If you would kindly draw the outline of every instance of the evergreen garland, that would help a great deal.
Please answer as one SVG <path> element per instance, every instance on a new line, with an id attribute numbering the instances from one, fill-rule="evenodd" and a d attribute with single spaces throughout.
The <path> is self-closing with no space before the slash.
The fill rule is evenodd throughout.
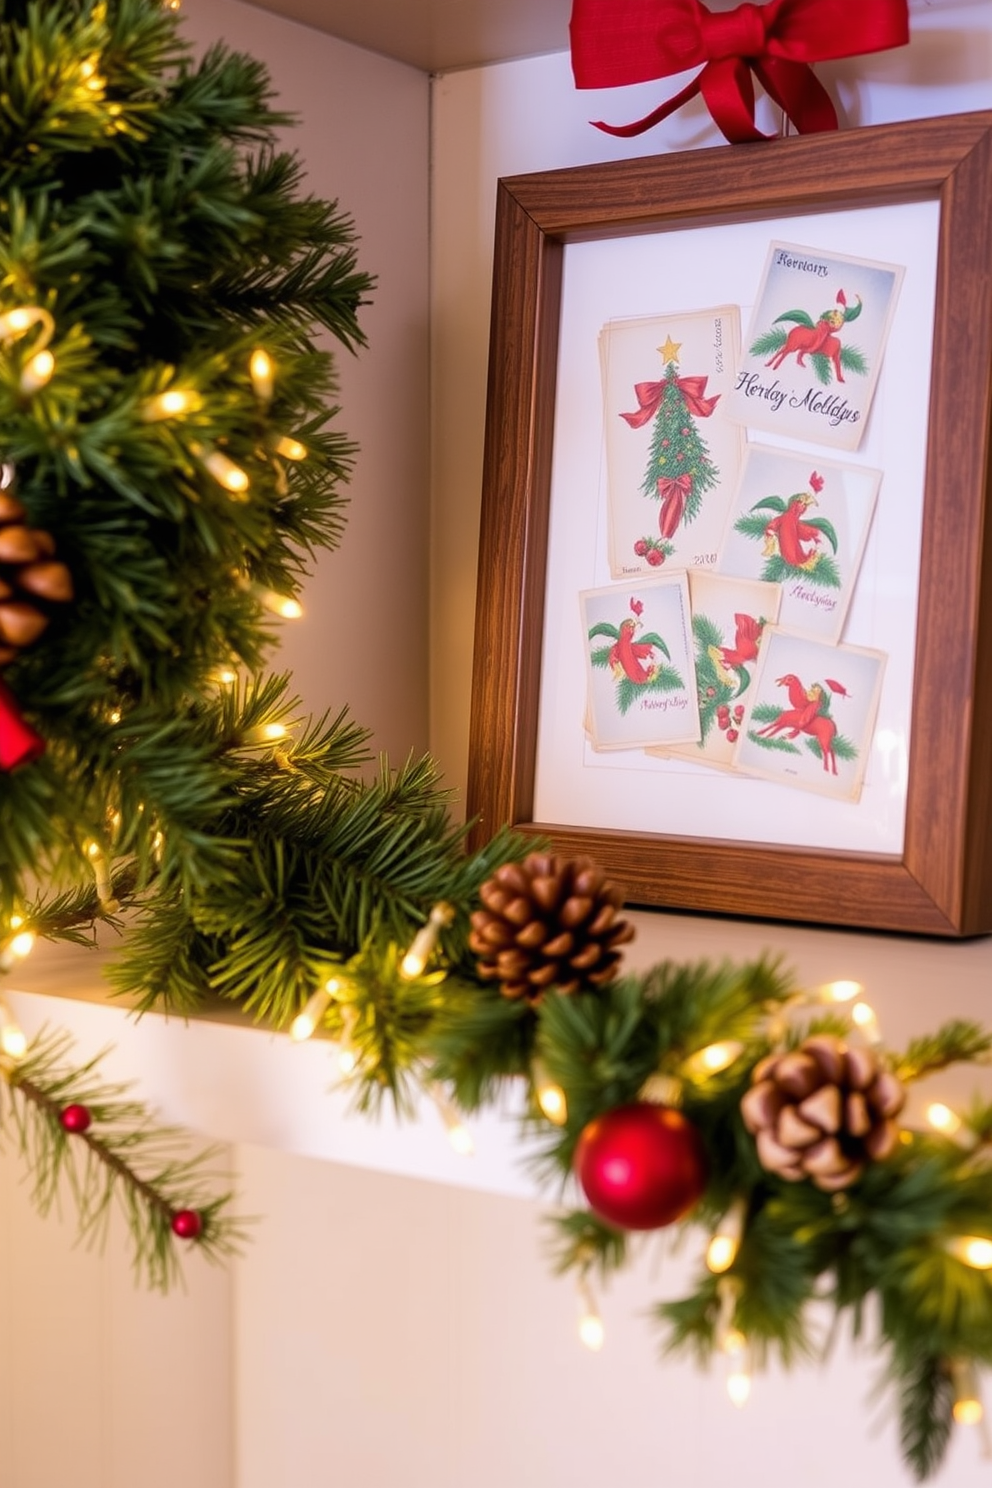
<path id="1" fill-rule="evenodd" d="M 267 603 L 292 601 L 312 550 L 337 541 L 353 447 L 335 426 L 333 363 L 315 339 L 322 328 L 347 349 L 363 344 L 359 315 L 373 284 L 358 268 L 353 223 L 336 206 L 301 195 L 298 161 L 280 150 L 265 68 L 220 46 L 194 62 L 170 9 L 150 0 L 2 0 L 0 21 L 0 457 L 16 469 L 16 497 L 71 571 L 76 598 L 5 671 L 16 705 L 48 745 L 39 761 L 0 775 L 0 972 L 14 965 L 27 932 L 86 946 L 102 919 L 125 932 L 113 982 L 141 1006 L 191 1013 L 219 995 L 274 1029 L 321 1030 L 347 1052 L 356 1106 L 411 1108 L 416 1090 L 449 1091 L 470 1112 L 522 1082 L 543 1172 L 564 1187 L 588 1124 L 630 1102 L 676 1100 L 703 1142 L 709 1177 L 687 1224 L 713 1229 L 736 1204 L 743 1218 L 738 1249 L 723 1273 L 702 1269 L 690 1295 L 656 1309 L 669 1349 L 706 1358 L 744 1335 L 756 1357 L 797 1361 L 816 1350 L 805 1317 L 814 1298 L 866 1329 L 871 1316 L 899 1406 L 903 1454 L 919 1478 L 935 1472 L 946 1446 L 962 1369 L 992 1363 L 992 1294 L 987 1273 L 961 1257 L 964 1236 L 992 1242 L 992 1105 L 968 1112 L 969 1146 L 906 1127 L 893 1154 L 869 1165 L 842 1194 L 780 1177 L 763 1165 L 740 1105 L 762 1060 L 812 1034 L 850 1036 L 838 1012 L 808 1009 L 779 964 L 661 966 L 596 987 L 514 1000 L 479 975 L 467 941 L 481 886 L 531 846 L 504 832 L 470 856 L 427 759 L 373 771 L 365 733 L 344 714 L 303 720 L 285 678 L 266 675 Z M 98 1238 L 115 1194 L 124 1202 L 140 1272 L 158 1286 L 173 1278 L 177 1235 L 220 1255 L 239 1233 L 194 1161 L 89 1064 L 72 1069 L 65 1040 L 47 1035 L 25 1050 L 7 1019 L 0 1030 L 7 1125 L 30 1164 L 43 1208 L 65 1175 L 77 1196 L 82 1232 Z M 557 1221 L 558 1268 L 608 1276 L 629 1258 L 627 1234 L 584 1208 Z M 910 1083 L 955 1061 L 986 1061 L 992 1035 L 958 1021 L 884 1059 L 886 1072 Z M 703 445 L 683 409 L 697 492 L 711 479 Z M 734 1051 L 715 1071 L 699 1058 L 718 1043 Z M 549 1082 L 561 1096 L 552 1127 L 544 1117 Z M 535 932 L 565 938 L 564 920 Z"/>

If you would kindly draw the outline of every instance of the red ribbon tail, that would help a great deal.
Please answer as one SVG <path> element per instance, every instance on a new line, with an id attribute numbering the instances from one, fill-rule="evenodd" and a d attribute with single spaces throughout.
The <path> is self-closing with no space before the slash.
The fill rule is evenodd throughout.
<path id="1" fill-rule="evenodd" d="M 768 139 L 755 125 L 755 99 L 751 65 L 745 58 L 729 57 L 708 63 L 699 78 L 701 92 L 714 121 L 730 143 L 742 143 Z"/>
<path id="2" fill-rule="evenodd" d="M 45 741 L 25 721 L 11 691 L 4 682 L 0 679 L 0 770 L 9 771 L 35 760 L 45 751 Z"/>
<path id="3" fill-rule="evenodd" d="M 838 128 L 837 114 L 831 98 L 808 64 L 766 56 L 753 63 L 756 75 L 771 99 L 782 109 L 800 134 L 834 131 Z"/>
<path id="4" fill-rule="evenodd" d="M 630 138 L 645 132 L 665 119 L 700 92 L 700 80 L 698 76 L 677 95 L 658 107 L 639 121 L 625 125 L 612 125 L 602 121 L 589 121 L 597 128 L 605 132 L 618 137 Z"/>

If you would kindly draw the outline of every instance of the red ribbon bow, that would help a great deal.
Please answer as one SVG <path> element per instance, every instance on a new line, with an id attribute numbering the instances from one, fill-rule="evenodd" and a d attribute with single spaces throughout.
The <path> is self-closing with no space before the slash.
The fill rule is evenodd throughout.
<path id="1" fill-rule="evenodd" d="M 34 762 L 45 750 L 45 741 L 26 723 L 10 690 L 4 682 L 0 679 L 0 770 L 11 771 L 20 765 Z"/>
<path id="2" fill-rule="evenodd" d="M 661 503 L 659 514 L 659 527 L 662 537 L 668 539 L 672 538 L 682 520 L 689 495 L 692 489 L 692 477 L 685 472 L 673 478 L 659 477 L 657 487 Z"/>
<path id="3" fill-rule="evenodd" d="M 639 405 L 636 411 L 619 415 L 633 428 L 640 428 L 652 418 L 660 406 L 666 387 L 671 385 L 670 381 L 663 379 L 658 381 L 635 383 L 634 391 Z M 688 413 L 698 417 L 707 417 L 712 414 L 721 395 L 705 396 L 707 375 L 675 378 L 675 384 L 681 392 Z"/>
<path id="4" fill-rule="evenodd" d="M 716 124 L 731 144 L 766 138 L 755 125 L 753 73 L 801 134 L 838 128 L 833 103 L 809 67 L 809 63 L 883 50 L 909 43 L 908 0 L 769 0 L 764 4 L 743 3 L 730 12 L 713 13 L 697 0 L 574 0 L 570 28 L 573 71 L 577 88 L 616 87 L 673 75 L 702 64 L 702 71 L 677 95 L 634 124 L 615 126 L 596 120 L 596 127 L 623 137 L 639 134 L 658 123 L 700 92 Z"/>

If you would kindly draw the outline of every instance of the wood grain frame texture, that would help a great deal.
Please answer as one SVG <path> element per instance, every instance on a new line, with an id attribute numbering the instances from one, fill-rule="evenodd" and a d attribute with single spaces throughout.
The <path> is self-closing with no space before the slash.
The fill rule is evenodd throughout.
<path id="1" fill-rule="evenodd" d="M 870 928 L 936 936 L 969 936 L 992 932 L 992 534 L 988 521 L 992 427 L 992 111 L 525 175 L 499 181 L 467 801 L 476 846 L 503 823 L 549 840 L 566 856 L 591 855 L 623 887 L 629 903 L 701 912 Z M 939 201 L 939 247 L 905 845 L 901 857 L 581 828 L 533 821 L 533 795 L 544 599 L 563 248 L 570 242 L 922 199 Z"/>

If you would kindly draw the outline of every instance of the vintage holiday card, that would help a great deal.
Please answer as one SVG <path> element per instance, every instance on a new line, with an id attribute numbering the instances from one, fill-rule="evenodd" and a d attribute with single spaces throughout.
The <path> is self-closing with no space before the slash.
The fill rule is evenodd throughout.
<path id="1" fill-rule="evenodd" d="M 739 489 L 733 503 L 717 566 L 717 572 L 781 584 L 782 600 L 778 621 L 781 627 L 833 643 L 840 640 L 872 518 L 882 472 L 841 464 L 806 454 L 795 454 L 760 444 L 748 445 Z"/>
<path id="2" fill-rule="evenodd" d="M 730 769 L 765 629 L 776 622 L 782 591 L 778 584 L 721 576 L 699 569 L 688 572 L 700 736 L 698 743 L 666 749 L 663 753 L 723 769 Z"/>
<path id="3" fill-rule="evenodd" d="M 735 749 L 734 766 L 748 773 L 852 802 L 859 800 L 871 743 L 886 657 L 881 650 L 823 644 L 773 627 L 766 631 L 747 710 Z"/>
<path id="4" fill-rule="evenodd" d="M 616 585 L 584 592 L 579 595 L 587 663 L 588 693 L 587 726 L 594 747 L 603 751 L 694 741 L 700 736 L 691 642 L 689 594 L 685 571 L 662 578 L 633 585 Z"/>
<path id="5" fill-rule="evenodd" d="M 796 439 L 849 450 L 857 449 L 863 436 L 904 271 L 902 267 L 781 242 L 770 243 L 762 281 L 745 342 L 741 365 L 725 411 L 744 425 Z"/>
<path id="6" fill-rule="evenodd" d="M 599 335 L 608 487 L 610 572 L 616 579 L 662 567 L 714 566 L 730 497 L 737 483 L 744 442 L 743 430 L 727 416 L 725 404 L 734 386 L 740 340 L 739 310 L 734 305 L 668 316 L 608 322 Z"/>

